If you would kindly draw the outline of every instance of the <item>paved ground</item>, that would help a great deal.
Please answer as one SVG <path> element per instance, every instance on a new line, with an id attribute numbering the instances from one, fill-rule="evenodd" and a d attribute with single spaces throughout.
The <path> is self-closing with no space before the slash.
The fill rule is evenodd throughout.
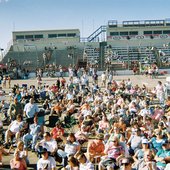
<path id="1" fill-rule="evenodd" d="M 116 81 L 120 81 L 124 79 L 127 80 L 129 77 L 134 85 L 137 84 L 140 86 L 143 84 L 145 84 L 150 88 L 152 88 L 156 86 L 158 81 L 160 80 L 161 81 L 164 83 L 166 82 L 166 77 L 170 75 L 162 76 L 158 77 L 157 79 L 153 79 L 140 75 L 132 75 L 128 76 L 125 75 L 121 76 L 114 76 L 114 78 Z M 37 86 L 37 83 L 36 79 L 32 78 L 33 79 L 25 80 L 12 80 L 11 85 L 13 86 L 15 84 L 19 84 L 19 86 L 22 86 L 22 84 L 28 84 L 28 86 L 33 85 L 33 84 Z M 36 166 L 37 158 L 36 154 L 29 151 L 29 156 L 30 162 L 32 165 L 27 169 L 36 169 Z M 12 157 L 13 157 L 13 154 L 12 154 L 8 156 L 3 156 L 3 159 L 4 167 L 0 169 L 5 170 L 5 169 L 9 169 L 9 162 Z M 56 79 L 57 78 L 43 78 L 43 83 L 51 85 L 51 84 L 55 83 Z M 7 88 L 3 90 L 7 91 L 5 92 L 7 93 L 6 98 L 8 101 L 9 99 L 8 93 L 12 90 Z M 100 81 L 99 79 L 99 83 L 100 85 Z M 90 81 L 91 83 L 91 78 Z M 68 79 L 67 77 L 66 79 Z"/>

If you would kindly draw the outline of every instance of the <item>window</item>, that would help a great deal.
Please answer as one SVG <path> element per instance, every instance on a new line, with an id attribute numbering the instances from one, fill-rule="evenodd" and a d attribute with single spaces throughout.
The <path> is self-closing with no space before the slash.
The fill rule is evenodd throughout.
<path id="1" fill-rule="evenodd" d="M 69 33 L 68 32 L 67 37 L 76 37 L 76 33 Z"/>
<path id="2" fill-rule="evenodd" d="M 153 34 L 162 34 L 162 31 L 160 30 L 156 31 L 153 31 Z"/>
<path id="3" fill-rule="evenodd" d="M 163 34 L 170 34 L 170 30 L 165 30 L 164 29 Z"/>
<path id="4" fill-rule="evenodd" d="M 48 38 L 56 38 L 57 36 L 57 34 L 48 34 Z"/>
<path id="5" fill-rule="evenodd" d="M 20 39 L 24 39 L 24 35 L 16 35 L 16 40 Z"/>
<path id="6" fill-rule="evenodd" d="M 115 36 L 119 35 L 119 32 L 110 32 L 110 36 Z"/>
<path id="7" fill-rule="evenodd" d="M 43 38 L 43 34 L 38 34 L 34 36 L 37 40 L 38 39 Z"/>
<path id="8" fill-rule="evenodd" d="M 66 34 L 58 34 L 58 37 L 66 37 Z"/>
<path id="9" fill-rule="evenodd" d="M 138 31 L 131 31 L 130 30 L 129 35 L 138 35 Z"/>
<path id="10" fill-rule="evenodd" d="M 25 35 L 25 39 L 33 39 L 33 35 Z"/>
<path id="11" fill-rule="evenodd" d="M 128 32 L 120 32 L 120 35 L 128 35 Z"/>
<path id="12" fill-rule="evenodd" d="M 148 35 L 152 34 L 152 31 L 144 31 L 144 35 Z"/>

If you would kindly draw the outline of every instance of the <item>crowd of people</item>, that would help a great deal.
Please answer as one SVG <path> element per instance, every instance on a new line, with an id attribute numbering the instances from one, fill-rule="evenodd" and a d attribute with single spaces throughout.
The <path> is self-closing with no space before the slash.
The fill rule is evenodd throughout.
<path id="1" fill-rule="evenodd" d="M 114 77 L 111 71 L 103 72 L 100 77 L 95 69 L 88 73 L 82 69 L 81 75 L 75 74 L 71 67 L 69 69 L 69 79 L 61 76 L 56 79 L 52 85 L 43 84 L 43 78 L 38 74 L 37 83 L 29 87 L 25 83 L 21 88 L 18 84 L 13 86 L 11 95 L 12 101 L 9 103 L 3 100 L 1 103 L 2 121 L 0 125 L 4 134 L 4 142 L 0 146 L 0 158 L 1 166 L 3 166 L 3 158 L 5 155 L 14 154 L 10 162 L 10 169 L 26 170 L 30 163 L 29 151 L 35 152 L 38 158 L 37 165 L 37 170 L 54 170 L 60 168 L 56 166 L 61 164 L 60 169 L 64 170 L 92 170 L 96 169 L 103 170 L 114 170 L 118 169 L 123 170 L 170 170 L 170 96 L 167 95 L 163 84 L 160 80 L 152 90 L 145 85 L 141 87 L 137 84 L 133 84 L 130 78 L 117 82 Z M 7 129 L 3 129 L 3 123 L 7 125 Z M 45 123 L 48 119 L 48 124 Z"/>

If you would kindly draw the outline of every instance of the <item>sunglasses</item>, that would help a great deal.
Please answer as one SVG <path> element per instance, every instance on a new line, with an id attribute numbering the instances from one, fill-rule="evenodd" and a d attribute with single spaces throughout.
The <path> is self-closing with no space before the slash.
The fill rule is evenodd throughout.
<path id="1" fill-rule="evenodd" d="M 118 141 L 113 141 L 111 142 L 116 143 Z"/>
<path id="2" fill-rule="evenodd" d="M 131 163 L 122 163 L 121 166 L 127 166 Z"/>

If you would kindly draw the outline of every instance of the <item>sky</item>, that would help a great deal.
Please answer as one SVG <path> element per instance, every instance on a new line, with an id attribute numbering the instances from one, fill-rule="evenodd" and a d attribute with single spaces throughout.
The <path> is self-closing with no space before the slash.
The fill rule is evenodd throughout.
<path id="1" fill-rule="evenodd" d="M 102 25 L 106 25 L 109 20 L 116 20 L 119 22 L 130 20 L 161 19 L 165 19 L 170 18 L 170 0 L 0 0 L 0 48 L 6 49 L 8 44 L 12 39 L 12 31 L 20 31 L 43 30 L 68 29 L 80 29 L 81 37 L 87 37 L 91 34 L 98 28 Z"/>

